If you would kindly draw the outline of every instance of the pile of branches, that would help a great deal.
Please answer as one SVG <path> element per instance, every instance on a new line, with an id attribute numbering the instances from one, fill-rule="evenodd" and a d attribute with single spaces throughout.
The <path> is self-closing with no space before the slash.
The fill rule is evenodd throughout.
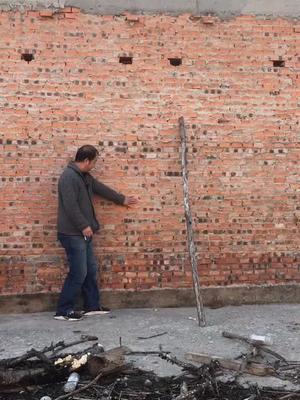
<path id="1" fill-rule="evenodd" d="M 300 392 L 291 392 L 275 390 L 270 388 L 259 389 L 256 385 L 246 389 L 239 385 L 234 378 L 225 382 L 219 378 L 225 373 L 218 360 L 198 366 L 179 360 L 169 353 L 161 350 L 157 352 L 132 352 L 128 348 L 120 347 L 105 352 L 97 343 L 85 350 L 75 354 L 63 354 L 62 350 L 79 343 L 98 340 L 94 337 L 82 337 L 80 341 L 69 343 L 60 342 L 54 345 L 52 344 L 40 351 L 32 349 L 22 356 L 0 361 L 0 375 L 2 379 L 0 383 L 0 400 L 40 400 L 44 395 L 53 400 L 149 400 L 287 400 L 300 399 Z M 125 362 L 124 355 L 144 355 L 148 353 L 155 354 L 167 362 L 175 364 L 181 368 L 181 373 L 177 376 L 161 378 L 150 372 L 142 371 L 134 368 Z M 74 360 L 82 360 L 84 355 L 88 355 L 87 362 L 82 365 L 76 366 L 81 378 L 75 391 L 68 393 L 64 393 L 63 386 L 69 374 L 74 368 Z M 66 363 L 57 362 L 58 358 L 63 360 L 68 358 L 70 362 Z"/>
<path id="2" fill-rule="evenodd" d="M 249 338 L 239 335 L 238 335 L 225 331 L 221 334 L 225 337 L 231 339 L 236 339 L 248 345 L 248 349 L 247 353 L 241 354 L 242 363 L 240 372 L 247 368 L 247 364 L 251 364 L 251 362 L 258 362 L 260 366 L 265 368 L 266 371 L 269 371 L 269 374 L 273 376 L 283 380 L 287 380 L 295 384 L 300 384 L 300 361 L 290 361 L 280 354 L 269 348 L 269 347 L 258 341 L 249 339 Z"/>
<path id="3" fill-rule="evenodd" d="M 192 371 L 188 369 L 182 375 L 175 377 L 161 378 L 150 372 L 143 371 L 136 369 L 132 369 L 114 376 L 106 377 L 97 381 L 93 380 L 87 375 L 83 376 L 78 388 L 75 392 L 67 394 L 63 394 L 62 387 L 62 382 L 50 385 L 38 385 L 34 388 L 24 388 L 18 393 L 0 395 L 0 400 L 40 400 L 43 396 L 48 395 L 53 400 L 65 400 L 69 399 L 80 400 L 195 400 L 283 400 L 292 399 L 295 393 L 266 389 L 260 390 L 256 387 L 246 389 L 236 384 L 234 381 L 225 383 L 219 382 L 217 378 L 219 367 L 213 364 L 209 366 L 204 366 Z"/>
<path id="4" fill-rule="evenodd" d="M 98 352 L 98 346 L 95 345 L 85 350 L 70 357 L 68 361 L 59 363 L 58 360 L 63 359 L 66 355 L 62 353 L 66 348 L 75 346 L 87 342 L 95 341 L 99 340 L 96 336 L 82 335 L 80 339 L 78 340 L 67 343 L 60 341 L 55 344 L 51 343 L 51 345 L 46 347 L 41 350 L 37 350 L 33 348 L 21 356 L 7 359 L 0 360 L 0 392 L 4 390 L 33 385 L 37 383 L 46 383 L 54 381 L 60 378 L 64 379 L 72 369 L 77 369 L 72 367 L 74 360 L 80 360 L 82 354 L 89 352 L 92 354 Z"/>

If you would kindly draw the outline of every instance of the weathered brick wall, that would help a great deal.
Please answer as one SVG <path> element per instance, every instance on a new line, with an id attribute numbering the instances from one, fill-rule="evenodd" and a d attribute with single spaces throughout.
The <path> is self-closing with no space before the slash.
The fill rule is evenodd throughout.
<path id="1" fill-rule="evenodd" d="M 297 218 L 299 205 L 300 91 L 300 23 L 290 20 L 267 20 L 248 16 L 222 21 L 210 17 L 194 18 L 188 16 L 100 16 L 84 14 L 71 7 L 53 15 L 49 12 L 2 12 L 0 16 L 0 40 L 1 172 L 0 293 L 5 294 L 59 291 L 66 272 L 64 254 L 56 240 L 56 217 L 57 179 L 63 168 L 79 146 L 88 143 L 96 145 L 101 150 L 101 158 L 93 175 L 121 192 L 140 197 L 139 205 L 129 210 L 98 199 L 95 207 L 104 227 L 95 240 L 98 257 L 101 262 L 103 287 L 117 289 L 134 289 L 191 287 L 191 275 L 187 251 L 183 208 L 178 117 L 185 116 L 189 138 L 190 188 L 202 284 L 208 285 L 279 283 L 300 281 L 300 238 Z M 132 57 L 133 64 L 120 64 L 119 56 Z M 171 66 L 169 58 L 182 58 L 182 65 Z"/>

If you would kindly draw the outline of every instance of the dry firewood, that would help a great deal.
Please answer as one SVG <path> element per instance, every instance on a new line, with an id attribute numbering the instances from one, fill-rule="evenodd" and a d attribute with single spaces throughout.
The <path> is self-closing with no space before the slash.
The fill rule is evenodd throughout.
<path id="1" fill-rule="evenodd" d="M 209 364 L 213 361 L 217 361 L 219 365 L 223 368 L 232 370 L 236 371 L 240 371 L 244 364 L 240 361 L 229 359 L 221 358 L 223 357 L 210 356 L 206 354 L 194 353 L 186 353 L 185 358 L 190 361 L 198 362 L 202 364 Z M 244 366 L 244 372 L 255 375 L 262 376 L 266 376 L 270 375 L 272 376 L 276 375 L 275 369 L 267 365 L 251 362 Z"/>
<path id="2" fill-rule="evenodd" d="M 91 375 L 94 376 L 98 375 L 100 372 L 104 376 L 118 372 L 122 370 L 126 367 L 125 359 L 125 355 L 130 353 L 130 349 L 124 346 L 122 346 L 107 351 L 99 354 L 90 356 L 87 363 L 88 370 Z"/>
<path id="3" fill-rule="evenodd" d="M 159 357 L 167 361 L 180 367 L 184 370 L 189 372 L 192 374 L 197 376 L 199 373 L 199 368 L 190 363 L 186 363 L 180 360 L 176 357 L 165 352 L 160 352 L 159 355 Z"/>
<path id="4" fill-rule="evenodd" d="M 70 365 L 66 364 L 56 364 L 58 356 L 53 355 L 55 350 L 62 349 L 92 340 L 97 340 L 97 338 L 93 336 L 84 336 L 80 339 L 69 343 L 59 342 L 46 347 L 40 351 L 33 349 L 21 356 L 10 359 L 5 359 L 0 361 L 0 387 L 6 390 L 11 388 L 30 385 L 35 382 L 38 381 L 46 383 L 52 381 L 57 376 L 63 377 L 68 373 L 70 369 L 74 369 L 75 361 L 81 361 L 69 355 L 73 361 Z M 77 362 L 79 369 L 83 363 Z M 53 353 L 49 356 L 45 355 L 49 352 Z M 37 360 L 29 360 L 31 359 L 39 359 Z"/>
<path id="5" fill-rule="evenodd" d="M 251 339 L 244 336 L 239 335 L 231 333 L 227 331 L 222 331 L 222 335 L 227 338 L 241 340 L 249 344 L 258 348 L 258 350 L 262 351 L 271 355 L 275 358 L 276 358 L 285 363 L 287 363 L 287 361 L 284 357 L 272 350 L 268 348 L 262 343 L 260 341 L 254 340 Z"/>
<path id="6" fill-rule="evenodd" d="M 279 398 L 279 400 L 287 400 L 292 398 L 296 396 L 298 397 L 296 398 L 300 398 L 297 396 L 299 396 L 299 392 L 297 392 L 291 393 L 293 392 L 289 393 Z"/>
<path id="7" fill-rule="evenodd" d="M 256 349 L 254 345 L 253 347 L 251 344 L 251 347 L 248 353 L 242 356 L 242 361 L 240 367 L 240 368 L 237 372 L 236 377 L 240 376 L 246 370 L 248 366 L 251 361 L 251 359 L 255 353 Z"/>
<path id="8" fill-rule="evenodd" d="M 17 385 L 21 382 L 22 383 L 23 381 L 30 382 L 34 382 L 36 377 L 40 376 L 44 374 L 45 374 L 45 368 L 43 367 L 38 367 L 37 365 L 37 367 L 29 369 L 26 367 L 20 370 L 18 370 L 10 368 L 4 369 L 5 370 L 0 369 L 0 388 L 5 387 L 12 387 Z"/>
<path id="9" fill-rule="evenodd" d="M 276 352 L 264 346 L 260 346 L 259 349 L 266 353 L 270 354 L 271 355 L 275 358 L 285 363 L 286 364 L 289 362 L 282 356 Z"/>
<path id="10" fill-rule="evenodd" d="M 81 338 L 72 342 L 66 343 L 64 343 L 64 341 L 59 342 L 55 345 L 55 349 L 53 351 L 53 355 L 66 348 L 70 347 L 87 342 L 92 341 L 97 341 L 98 339 L 98 337 L 89 335 L 81 335 Z"/>
<path id="11" fill-rule="evenodd" d="M 161 355 L 161 351 L 131 351 L 127 354 L 130 355 L 137 356 L 142 355 L 140 356 L 149 355 Z M 164 354 L 169 354 L 170 352 L 168 351 L 164 351 Z"/>
<path id="12" fill-rule="evenodd" d="M 24 354 L 24 355 L 8 359 L 0 360 L 0 367 L 10 368 L 15 366 L 21 363 L 26 360 L 36 357 L 40 359 L 46 363 L 46 364 L 50 364 L 51 362 L 46 356 L 42 356 L 46 353 L 51 352 L 55 354 L 59 351 L 68 347 L 72 347 L 72 346 L 90 341 L 98 340 L 98 338 L 94 336 L 90 336 L 82 335 L 80 340 L 72 341 L 74 342 L 65 343 L 61 341 L 55 344 L 52 344 L 39 351 L 33 348 Z"/>
<path id="13" fill-rule="evenodd" d="M 1 367 L 10 368 L 14 367 L 22 362 L 32 358 L 35 357 L 39 359 L 45 363 L 46 364 L 52 364 L 50 360 L 46 357 L 44 353 L 45 351 L 43 350 L 39 351 L 33 348 L 23 355 L 19 357 L 8 359 L 0 360 L 0 365 Z"/>
<path id="14" fill-rule="evenodd" d="M 160 333 L 144 337 L 141 336 L 137 337 L 137 339 L 142 340 L 153 338 L 159 337 L 164 335 L 168 333 L 169 332 L 164 332 Z"/>

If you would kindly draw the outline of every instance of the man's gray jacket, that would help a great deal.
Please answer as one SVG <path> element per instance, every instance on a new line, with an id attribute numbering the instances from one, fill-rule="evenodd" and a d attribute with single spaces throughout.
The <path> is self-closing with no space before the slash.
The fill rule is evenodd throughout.
<path id="1" fill-rule="evenodd" d="M 92 200 L 93 195 L 96 194 L 117 204 L 124 204 L 125 196 L 116 192 L 107 186 L 98 181 L 88 173 L 82 173 L 75 162 L 70 162 L 61 175 L 58 184 L 58 211 L 57 232 L 68 235 L 82 235 L 82 230 L 89 226 L 92 228 L 93 232 L 99 231 L 99 224 L 96 218 Z"/>

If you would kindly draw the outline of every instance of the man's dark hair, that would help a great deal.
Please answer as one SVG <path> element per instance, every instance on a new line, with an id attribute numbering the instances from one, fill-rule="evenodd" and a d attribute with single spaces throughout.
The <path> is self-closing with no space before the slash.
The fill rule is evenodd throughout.
<path id="1" fill-rule="evenodd" d="M 77 162 L 81 162 L 87 159 L 90 161 L 94 160 L 99 154 L 98 150 L 93 146 L 91 145 L 84 145 L 78 149 L 75 157 L 75 161 Z"/>

